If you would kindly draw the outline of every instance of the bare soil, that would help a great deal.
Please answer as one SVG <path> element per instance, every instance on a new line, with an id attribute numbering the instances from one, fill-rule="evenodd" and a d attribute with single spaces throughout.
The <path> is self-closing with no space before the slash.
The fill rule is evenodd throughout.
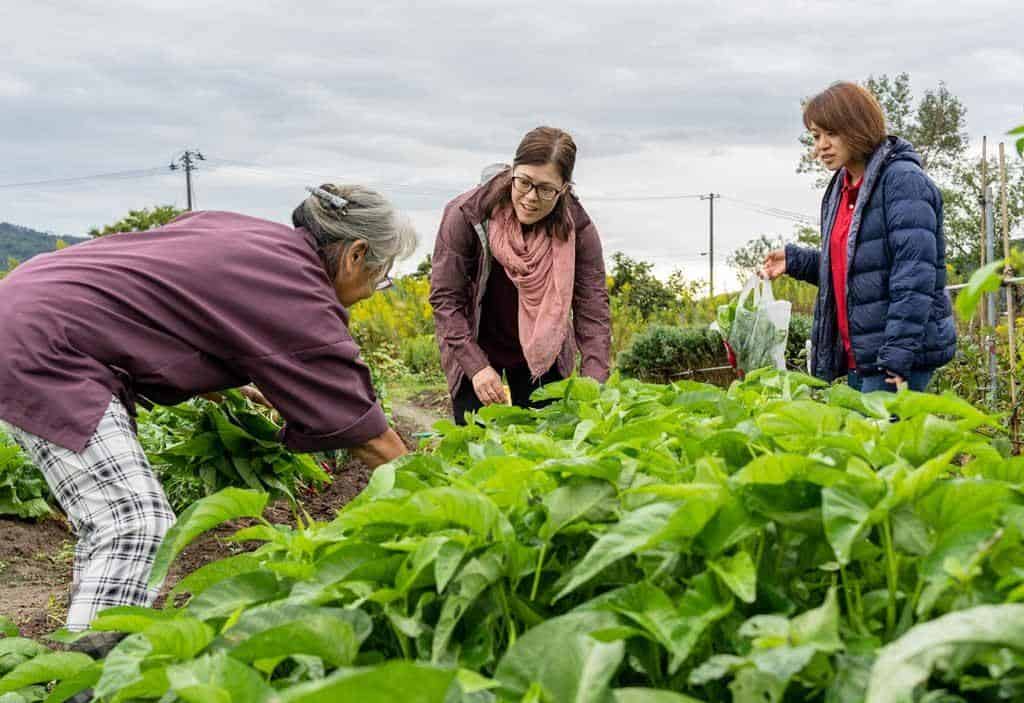
<path id="1" fill-rule="evenodd" d="M 62 627 L 67 610 L 72 574 L 74 536 L 62 515 L 35 522 L 0 518 L 0 614 L 10 618 L 20 629 L 22 636 L 38 638 Z M 314 519 L 325 521 L 332 520 L 337 511 L 362 491 L 369 481 L 371 471 L 359 461 L 352 460 L 335 470 L 332 483 L 318 491 L 310 492 L 299 499 L 303 509 Z M 229 523 L 201 537 L 183 551 L 172 566 L 160 599 L 184 576 L 205 564 L 255 547 L 257 543 L 232 543 L 226 539 L 237 530 L 253 522 L 243 520 Z M 407 402 L 412 411 L 395 413 L 395 427 L 411 450 L 419 443 L 412 435 L 428 430 L 442 416 L 437 410 Z M 285 499 L 269 505 L 264 516 L 274 524 L 294 524 L 292 507 Z"/>
<path id="2" fill-rule="evenodd" d="M 431 410 L 444 417 L 450 417 L 452 412 L 451 396 L 444 390 L 424 390 L 410 396 L 407 402 L 411 405 L 426 410 Z"/>
<path id="3" fill-rule="evenodd" d="M 31 637 L 60 628 L 66 613 L 71 576 L 70 547 L 74 541 L 66 523 L 62 519 L 52 518 L 36 522 L 28 522 L 0 517 L 0 613 L 10 618 Z"/>

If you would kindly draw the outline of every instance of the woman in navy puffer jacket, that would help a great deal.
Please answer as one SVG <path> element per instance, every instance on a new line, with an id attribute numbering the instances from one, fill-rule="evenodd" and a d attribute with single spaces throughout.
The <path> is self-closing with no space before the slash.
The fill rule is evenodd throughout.
<path id="1" fill-rule="evenodd" d="M 905 382 L 913 390 L 924 390 L 935 369 L 951 361 L 956 349 L 956 330 L 947 293 L 942 201 L 938 188 L 922 169 L 920 158 L 910 143 L 895 136 L 886 136 L 884 115 L 876 99 L 862 87 L 846 82 L 835 84 L 806 103 L 803 122 L 814 138 L 815 153 L 834 174 L 823 198 L 821 213 L 821 251 L 792 245 L 768 255 L 761 275 L 772 279 L 784 273 L 819 286 L 812 329 L 812 373 L 829 382 L 846 373 L 850 386 L 860 391 L 895 390 Z"/>

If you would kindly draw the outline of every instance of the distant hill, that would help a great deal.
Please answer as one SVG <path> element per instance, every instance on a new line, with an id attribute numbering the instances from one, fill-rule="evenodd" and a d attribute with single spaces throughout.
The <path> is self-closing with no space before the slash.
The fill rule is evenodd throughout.
<path id="1" fill-rule="evenodd" d="M 55 251 L 58 239 L 62 239 L 70 245 L 84 240 L 66 236 L 59 236 L 4 222 L 0 222 L 0 269 L 3 269 L 8 258 L 13 258 L 23 262 L 36 254 Z"/>

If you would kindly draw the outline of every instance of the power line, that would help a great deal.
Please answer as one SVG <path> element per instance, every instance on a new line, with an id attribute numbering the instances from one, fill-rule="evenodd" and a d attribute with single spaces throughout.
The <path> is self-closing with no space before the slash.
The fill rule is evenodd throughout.
<path id="1" fill-rule="evenodd" d="M 814 217 L 795 211 L 755 203 L 731 196 L 723 196 L 723 199 L 740 208 L 782 219 L 785 219 L 810 225 L 818 225 L 818 218 Z"/>
<path id="2" fill-rule="evenodd" d="M 735 206 L 748 211 L 794 222 L 810 225 L 818 225 L 818 219 L 800 212 L 760 204 L 738 198 L 732 196 L 715 194 L 715 199 L 719 198 L 730 202 Z M 616 196 L 586 196 L 586 202 L 627 202 L 666 201 L 692 199 L 710 200 L 707 194 L 664 194 L 647 196 L 636 195 Z"/>
<path id="3" fill-rule="evenodd" d="M 802 213 L 767 206 L 736 198 L 715 193 L 706 194 L 676 193 L 674 194 L 602 196 L 585 196 L 585 202 L 637 202 L 693 200 L 709 200 L 709 243 L 708 252 L 702 253 L 700 258 L 669 256 L 664 257 L 678 261 L 693 262 L 703 261 L 706 255 L 709 266 L 709 279 L 712 291 L 714 278 L 714 199 L 726 199 L 742 209 L 802 224 L 817 224 L 816 220 Z M 226 159 L 214 158 L 213 162 L 253 173 L 276 176 L 283 175 L 310 177 L 323 181 L 331 179 L 322 175 L 292 167 L 268 166 L 255 163 Z M 452 191 L 428 188 L 424 191 L 422 186 L 404 183 L 398 184 L 376 183 L 379 187 L 426 196 L 440 194 L 449 195 Z"/>
<path id="4" fill-rule="evenodd" d="M 786 221 L 805 226 L 814 226 L 818 223 L 801 217 L 794 217 L 770 212 L 763 210 L 741 206 L 741 209 L 754 213 Z"/>
<path id="5" fill-rule="evenodd" d="M 227 159 L 218 157 L 206 160 L 199 151 L 185 151 L 172 164 L 172 170 L 185 170 L 187 196 L 190 209 L 193 197 L 191 179 L 199 160 L 207 161 L 211 170 L 226 167 L 236 168 L 250 173 L 304 180 L 311 178 L 321 182 L 329 182 L 333 177 L 293 167 L 271 165 Z M 108 180 L 129 180 L 147 178 L 167 174 L 166 168 L 157 167 L 91 174 L 80 176 L 8 183 L 0 184 L 0 190 L 28 188 L 45 188 Z M 715 199 L 721 199 L 735 207 L 759 214 L 804 225 L 818 226 L 818 218 L 796 211 L 765 205 L 728 195 L 714 195 Z M 646 195 L 634 194 L 607 196 L 597 195 L 585 197 L 586 202 L 631 203 L 709 199 L 713 211 L 713 201 L 707 194 L 693 193 L 668 193 Z M 460 189 L 439 187 L 420 184 L 375 182 L 376 187 L 416 196 L 429 197 L 452 197 Z"/>
<path id="6" fill-rule="evenodd" d="M 700 194 L 669 194 L 665 195 L 637 196 L 586 196 L 586 202 L 598 201 L 603 202 L 629 202 L 652 201 L 664 201 L 690 199 L 703 199 L 707 196 Z"/>
<path id="7" fill-rule="evenodd" d="M 138 169 L 62 178 L 0 184 L 0 189 L 7 189 L 30 188 L 44 186 L 73 184 L 97 180 L 124 180 L 148 177 L 166 174 L 166 169 L 162 167 L 157 168 Z"/>
<path id="8" fill-rule="evenodd" d="M 338 174 L 330 176 L 287 166 L 278 166 L 262 165 L 257 163 L 215 158 L 213 163 L 262 175 L 281 176 L 304 180 L 313 179 L 320 183 L 331 182 L 337 178 Z M 457 194 L 459 188 L 446 188 L 407 183 L 391 183 L 375 181 L 371 181 L 367 183 L 383 189 L 405 192 L 412 195 L 452 197 Z"/>

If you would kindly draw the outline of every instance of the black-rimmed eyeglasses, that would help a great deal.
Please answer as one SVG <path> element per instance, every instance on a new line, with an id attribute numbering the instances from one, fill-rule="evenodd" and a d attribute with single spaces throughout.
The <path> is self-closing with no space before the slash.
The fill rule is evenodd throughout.
<path id="1" fill-rule="evenodd" d="M 528 194 L 532 190 L 536 190 L 538 197 L 543 201 L 552 201 L 564 190 L 565 186 L 558 188 L 549 184 L 536 184 L 526 177 L 520 176 L 512 176 L 512 182 L 513 188 L 518 192 L 524 195 Z"/>

